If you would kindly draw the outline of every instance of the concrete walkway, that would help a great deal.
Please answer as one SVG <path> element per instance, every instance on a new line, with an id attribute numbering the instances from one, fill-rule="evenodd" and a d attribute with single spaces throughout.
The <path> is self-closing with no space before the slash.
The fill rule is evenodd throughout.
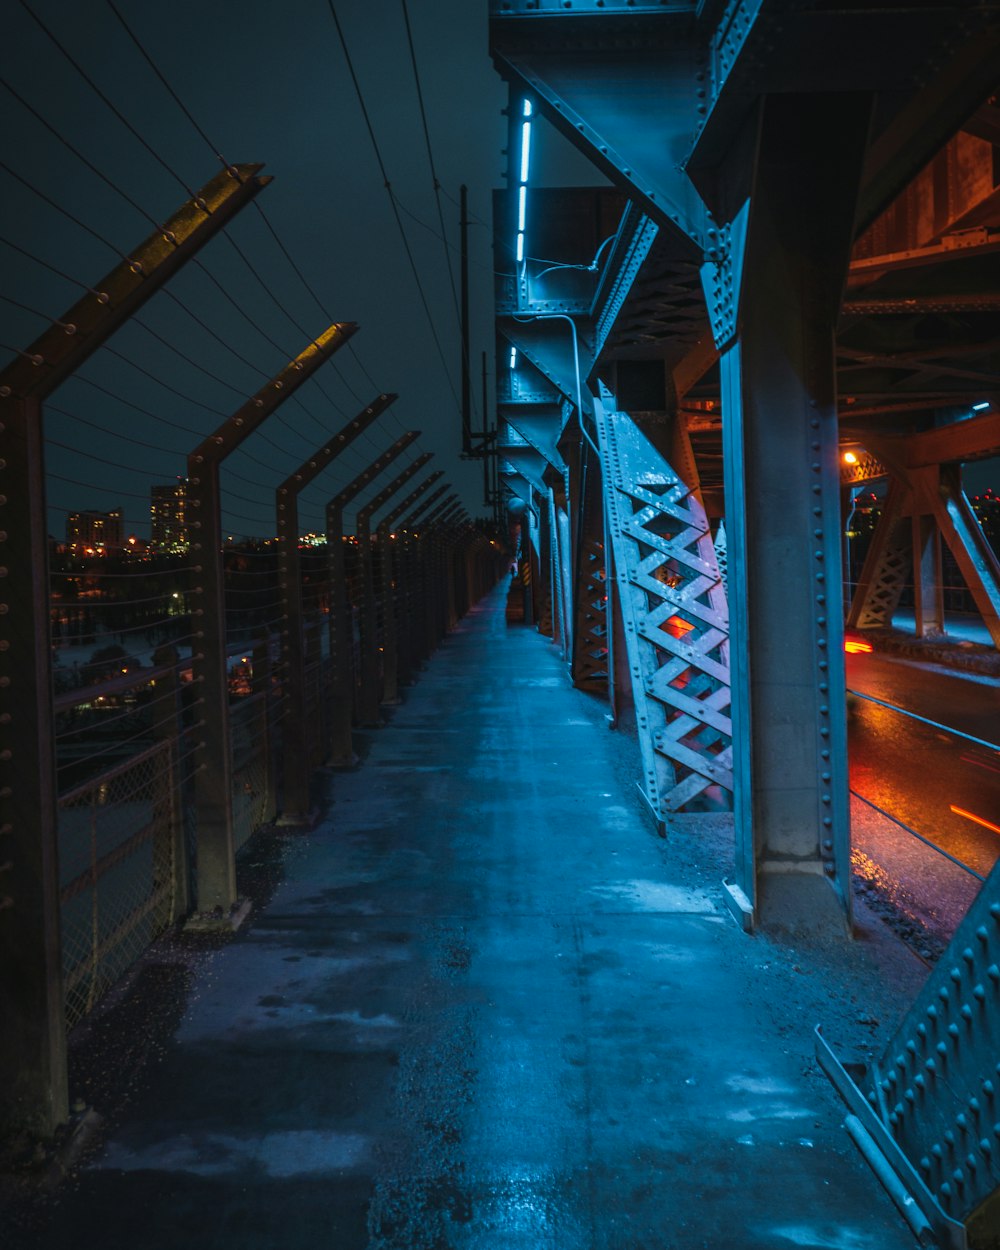
<path id="1" fill-rule="evenodd" d="M 865 998 L 880 981 L 878 942 L 835 943 L 836 976 L 822 972 L 828 949 L 741 935 L 722 910 L 718 870 L 698 850 L 696 824 L 665 844 L 653 835 L 635 798 L 630 745 L 606 728 L 603 705 L 570 688 L 552 645 L 527 628 L 505 626 L 501 587 L 448 638 L 356 772 L 332 778 L 329 817 L 310 835 L 289 838 L 275 895 L 230 946 L 199 956 L 158 1063 L 139 1083 L 98 1154 L 52 1198 L 38 1224 L 3 1240 L 9 1246 L 278 1250 L 779 1250 L 783 1247 L 910 1250 L 914 1239 L 841 1130 L 844 1110 L 811 1060 L 811 1029 L 822 1018 L 834 1021 L 834 1039 L 849 1042 L 895 1023 L 875 1019 Z"/>

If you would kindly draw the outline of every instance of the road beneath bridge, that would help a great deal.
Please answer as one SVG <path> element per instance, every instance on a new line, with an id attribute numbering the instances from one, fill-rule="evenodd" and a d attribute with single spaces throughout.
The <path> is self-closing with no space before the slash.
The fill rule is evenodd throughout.
<path id="1" fill-rule="evenodd" d="M 720 893 L 732 836 L 723 817 L 691 818 L 664 843 L 652 834 L 635 791 L 632 745 L 607 729 L 604 705 L 569 686 L 553 646 L 531 629 L 505 624 L 503 585 L 460 622 L 384 729 L 374 732 L 361 768 L 329 779 L 331 803 L 316 830 L 279 840 L 280 880 L 233 942 L 216 950 L 164 944 L 150 952 L 130 994 L 118 995 L 90 1026 L 72 1090 L 109 1116 L 99 1146 L 79 1170 L 3 1238 L 7 1247 L 197 1248 L 383 1250 L 697 1250 L 780 1250 L 782 1246 L 910 1250 L 913 1238 L 842 1130 L 844 1109 L 812 1058 L 815 1023 L 840 1051 L 878 1053 L 926 973 L 862 908 L 856 942 L 774 933 L 747 938 L 729 918 Z M 101 1054 L 101 1036 L 116 1036 L 115 1049 Z"/>

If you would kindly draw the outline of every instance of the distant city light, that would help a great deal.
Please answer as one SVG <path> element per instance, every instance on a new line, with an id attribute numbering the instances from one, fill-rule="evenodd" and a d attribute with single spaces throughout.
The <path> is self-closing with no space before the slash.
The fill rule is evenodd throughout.
<path id="1" fill-rule="evenodd" d="M 990 401 L 981 401 L 972 405 L 972 411 L 982 411 L 991 407 Z"/>

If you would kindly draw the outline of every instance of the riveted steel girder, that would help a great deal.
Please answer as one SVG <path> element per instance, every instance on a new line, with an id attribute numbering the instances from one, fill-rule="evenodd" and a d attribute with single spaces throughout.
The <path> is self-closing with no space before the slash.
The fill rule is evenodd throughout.
<path id="1" fill-rule="evenodd" d="M 1000 1175 L 996 1151 L 997 1057 L 1000 1052 L 1000 867 L 996 865 L 880 1057 L 859 1079 L 849 1075 L 817 1028 L 817 1057 L 852 1111 L 846 1126 L 883 1185 L 892 1172 L 899 1182 L 893 1197 L 904 1209 L 922 1244 L 965 1250 L 966 1245 L 988 1246 L 998 1227 Z"/>
<path id="2" fill-rule="evenodd" d="M 857 96 L 813 96 L 767 101 L 761 113 L 750 199 L 729 225 L 726 256 L 705 272 L 712 322 L 720 346 L 730 614 L 732 630 L 734 806 L 737 835 L 736 879 L 726 892 L 735 914 L 748 928 L 760 914 L 769 922 L 839 926 L 850 913 L 850 844 L 840 582 L 841 540 L 838 438 L 833 333 L 851 243 L 856 193 L 871 103 Z"/>
<path id="3" fill-rule="evenodd" d="M 570 8 L 543 20 L 520 13 L 492 10 L 490 31 L 491 49 L 497 69 L 515 91 L 535 101 L 535 108 L 577 145 L 612 182 L 623 187 L 659 225 L 675 232 L 694 257 L 706 241 L 706 218 L 702 202 L 682 170 L 705 99 L 705 81 L 692 11 L 660 8 L 655 13 L 641 12 L 607 18 Z"/>
<path id="4" fill-rule="evenodd" d="M 587 412 L 592 411 L 592 400 L 583 382 L 594 363 L 590 328 L 575 321 L 571 327 L 561 314 L 543 314 L 525 321 L 515 317 L 499 317 L 496 323 L 506 339 L 545 377 L 561 398 Z"/>
<path id="5" fill-rule="evenodd" d="M 728 610 L 708 523 L 698 496 L 650 444 L 627 414 L 615 412 L 611 396 L 605 392 L 598 430 L 618 603 L 621 610 L 643 769 L 641 789 L 661 833 L 668 826 L 670 813 L 682 811 L 712 788 L 718 806 L 726 806 L 719 792 L 732 789 Z"/>
<path id="6" fill-rule="evenodd" d="M 574 625 L 572 645 L 571 676 L 575 685 L 588 689 L 606 691 L 608 680 L 607 606 L 603 495 L 599 458 L 587 441 L 580 448 L 579 482 L 574 519 L 577 529 L 574 571 Z"/>

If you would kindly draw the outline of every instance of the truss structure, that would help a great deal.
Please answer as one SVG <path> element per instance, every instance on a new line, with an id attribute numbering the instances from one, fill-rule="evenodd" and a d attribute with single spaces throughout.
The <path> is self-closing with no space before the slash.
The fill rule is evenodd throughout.
<path id="1" fill-rule="evenodd" d="M 732 768 L 728 607 L 708 523 L 700 501 L 624 413 L 613 412 L 608 396 L 596 413 L 604 474 L 605 503 L 614 556 L 616 588 L 622 615 L 644 773 L 642 788 L 659 826 L 664 827 L 668 813 L 692 810 L 710 788 L 732 792 Z"/>

